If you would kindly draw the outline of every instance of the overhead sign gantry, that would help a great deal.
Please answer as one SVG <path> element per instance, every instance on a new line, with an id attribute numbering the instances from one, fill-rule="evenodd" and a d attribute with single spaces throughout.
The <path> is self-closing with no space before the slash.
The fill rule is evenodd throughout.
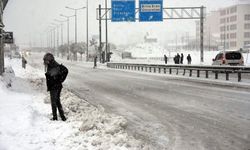
<path id="1" fill-rule="evenodd" d="M 134 21 L 138 20 L 142 22 L 149 21 L 147 22 L 159 21 L 177 19 L 199 19 L 200 21 L 200 61 L 204 63 L 204 26 L 205 12 L 205 8 L 204 6 L 198 7 L 169 7 L 163 8 L 163 1 L 161 0 L 140 0 L 139 3 L 139 8 L 134 8 L 131 3 L 135 4 L 135 0 L 113 0 L 111 1 L 112 5 L 112 8 L 102 8 L 99 4 L 99 8 L 95 9 L 97 10 L 97 21 L 98 19 L 101 27 L 101 20 L 111 20 L 114 22 L 124 22 L 125 20 L 134 22 Z M 120 14 L 112 15 L 115 13 L 114 11 L 120 12 L 118 13 Z M 128 6 L 130 7 L 128 8 L 124 8 Z M 119 7 L 118 5 L 114 4 L 119 4 Z M 131 17 L 134 16 L 135 18 Z"/>

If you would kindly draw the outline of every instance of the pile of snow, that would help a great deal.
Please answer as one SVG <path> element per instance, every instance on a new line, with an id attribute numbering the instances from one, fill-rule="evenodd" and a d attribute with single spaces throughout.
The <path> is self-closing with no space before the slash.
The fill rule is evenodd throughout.
<path id="1" fill-rule="evenodd" d="M 200 62 L 201 58 L 200 56 L 201 52 L 197 50 L 187 50 L 169 51 L 165 49 L 156 43 L 141 43 L 134 46 L 126 49 L 124 50 L 132 53 L 132 57 L 136 58 L 134 59 L 121 59 L 121 57 L 120 56 L 112 55 L 112 62 L 122 62 L 127 63 L 125 62 L 134 63 L 145 63 L 160 64 L 164 64 L 164 56 L 165 54 L 168 58 L 168 64 L 174 64 L 173 58 L 179 53 L 179 56 L 182 52 L 184 56 L 183 63 L 183 64 L 187 64 L 187 55 L 190 54 L 192 59 L 192 64 L 195 65 L 212 65 L 212 61 L 215 56 L 221 51 L 204 51 L 204 62 L 202 63 Z M 248 53 L 243 53 L 244 60 L 246 66 L 250 66 L 250 57 Z"/>
<path id="2" fill-rule="evenodd" d="M 165 53 L 165 49 L 162 47 L 157 43 L 142 43 L 138 44 L 136 46 L 130 47 L 127 49 L 125 50 L 132 53 L 132 57 L 163 57 L 163 56 Z"/>
<path id="3" fill-rule="evenodd" d="M 13 69 L 8 69 L 3 77 L 0 77 L 0 93 L 1 97 L 0 102 L 1 103 L 0 108 L 0 150 L 32 150 L 36 149 L 53 150 L 68 150 L 72 149 L 111 150 L 115 149 L 120 150 L 151 149 L 140 141 L 129 135 L 126 132 L 127 121 L 122 117 L 106 113 L 102 106 L 94 106 L 84 100 L 79 98 L 69 90 L 63 89 L 61 97 L 62 104 L 64 108 L 67 119 L 68 118 L 66 122 L 60 121 L 51 121 L 51 109 L 49 96 L 47 92 L 46 93 L 44 75 L 43 71 L 33 68 L 28 65 L 26 70 L 22 69 L 20 64 L 20 60 L 7 60 L 7 64 L 11 65 Z"/>

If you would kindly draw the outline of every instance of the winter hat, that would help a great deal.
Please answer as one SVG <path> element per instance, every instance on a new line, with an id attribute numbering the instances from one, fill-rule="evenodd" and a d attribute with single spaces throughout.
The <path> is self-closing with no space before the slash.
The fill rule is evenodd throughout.
<path id="1" fill-rule="evenodd" d="M 44 61 L 46 62 L 50 62 L 54 61 L 54 57 L 53 54 L 49 53 L 46 53 L 43 58 Z"/>

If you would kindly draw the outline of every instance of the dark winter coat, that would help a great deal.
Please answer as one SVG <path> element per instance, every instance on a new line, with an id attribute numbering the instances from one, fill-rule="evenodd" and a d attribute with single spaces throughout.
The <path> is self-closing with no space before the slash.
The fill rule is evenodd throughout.
<path id="1" fill-rule="evenodd" d="M 188 64 L 192 64 L 191 63 L 192 60 L 190 55 L 188 55 L 187 58 Z"/>
<path id="2" fill-rule="evenodd" d="M 168 59 L 166 55 L 164 55 L 164 60 L 166 65 L 168 60 Z"/>
<path id="3" fill-rule="evenodd" d="M 183 59 L 184 55 L 182 54 L 181 53 L 180 60 L 180 64 L 183 64 Z"/>
<path id="4" fill-rule="evenodd" d="M 62 75 L 60 71 L 60 65 L 55 61 L 52 61 L 48 66 L 46 74 L 45 72 L 47 87 L 47 91 L 55 90 L 58 89 L 62 89 L 62 83 L 61 81 Z"/>
<path id="5" fill-rule="evenodd" d="M 179 64 L 180 62 L 180 55 L 178 53 L 176 56 L 176 63 Z"/>

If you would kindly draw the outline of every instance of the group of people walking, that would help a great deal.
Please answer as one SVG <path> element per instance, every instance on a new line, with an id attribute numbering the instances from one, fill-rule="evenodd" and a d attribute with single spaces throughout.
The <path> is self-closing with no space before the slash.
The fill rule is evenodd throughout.
<path id="1" fill-rule="evenodd" d="M 182 52 L 180 56 L 178 52 L 176 56 L 175 54 L 175 57 L 173 59 L 174 63 L 177 64 L 183 64 L 183 62 L 184 56 Z M 187 57 L 186 60 L 187 58 L 187 63 L 190 64 L 191 64 L 192 59 L 189 53 Z M 165 54 L 164 57 L 164 61 L 166 65 L 168 61 L 168 58 Z"/>

